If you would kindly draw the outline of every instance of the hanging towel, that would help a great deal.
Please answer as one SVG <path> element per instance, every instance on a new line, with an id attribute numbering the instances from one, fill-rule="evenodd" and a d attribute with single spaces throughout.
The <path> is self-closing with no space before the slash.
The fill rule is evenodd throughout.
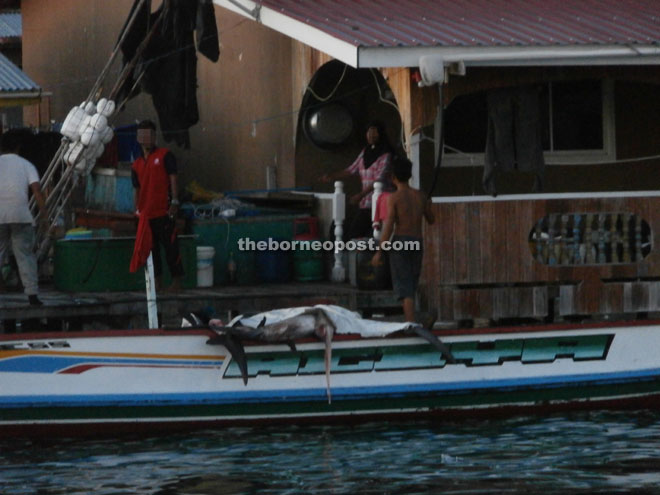
<path id="1" fill-rule="evenodd" d="M 195 46 L 195 33 L 197 39 L 199 52 L 214 62 L 219 58 L 219 42 L 213 4 L 208 0 L 165 0 L 156 12 L 150 14 L 151 2 L 147 1 L 139 12 L 136 20 L 121 46 L 125 65 L 133 58 L 139 45 L 146 37 L 150 27 L 162 15 L 161 25 L 151 38 L 147 47 L 133 72 L 123 85 L 117 99 L 121 100 L 128 96 L 133 97 L 143 91 L 151 95 L 154 107 L 158 115 L 161 131 L 166 142 L 173 141 L 185 148 L 191 147 L 188 129 L 198 122 L 199 116 L 196 94 L 197 86 L 197 58 Z M 144 69 L 144 74 L 141 80 L 141 85 L 130 96 L 128 93 L 135 83 L 135 79 Z M 136 8 L 139 0 L 135 0 L 131 12 Z"/>
<path id="2" fill-rule="evenodd" d="M 483 181 L 484 190 L 489 194 L 496 195 L 496 176 L 498 171 L 536 172 L 534 192 L 542 191 L 545 164 L 544 162 L 541 135 L 541 121 L 538 89 L 534 86 L 519 87 L 491 90 L 488 94 L 488 126 Z"/>
<path id="3" fill-rule="evenodd" d="M 134 247 L 129 269 L 130 273 L 134 273 L 145 264 L 152 249 L 153 240 L 149 220 L 146 214 L 142 213 L 139 217 L 138 225 Z"/>

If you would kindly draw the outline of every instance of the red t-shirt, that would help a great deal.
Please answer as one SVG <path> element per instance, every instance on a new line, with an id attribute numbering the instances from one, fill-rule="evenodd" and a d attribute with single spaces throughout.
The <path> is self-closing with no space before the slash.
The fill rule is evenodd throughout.
<path id="1" fill-rule="evenodd" d="M 140 213 L 149 219 L 161 217 L 168 214 L 169 204 L 169 194 L 170 182 L 169 175 L 176 174 L 176 165 L 171 154 L 167 148 L 155 148 L 148 156 L 146 160 L 142 157 L 136 159 L 132 166 L 134 187 L 139 188 L 139 192 L 137 208 Z"/>

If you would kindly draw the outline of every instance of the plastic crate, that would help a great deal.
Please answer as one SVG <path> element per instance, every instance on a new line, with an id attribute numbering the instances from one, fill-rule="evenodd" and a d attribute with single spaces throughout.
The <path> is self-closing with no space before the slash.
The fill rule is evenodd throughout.
<path id="1" fill-rule="evenodd" d="M 58 290 L 76 292 L 128 291 L 133 290 L 141 290 L 145 288 L 144 270 L 141 269 L 134 273 L 129 272 L 130 261 L 132 256 L 135 238 L 131 237 L 111 238 L 72 239 L 58 240 L 55 245 L 54 270 L 54 283 Z M 184 270 L 182 284 L 184 288 L 194 288 L 197 284 L 196 249 L 194 236 L 179 236 L 179 241 Z M 163 283 L 166 287 L 172 281 L 162 252 L 163 270 Z"/>

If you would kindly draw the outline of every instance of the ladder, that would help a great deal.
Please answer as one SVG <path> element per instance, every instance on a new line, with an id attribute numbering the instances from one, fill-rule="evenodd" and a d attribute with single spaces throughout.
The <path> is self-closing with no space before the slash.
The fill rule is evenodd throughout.
<path id="1" fill-rule="evenodd" d="M 101 98 L 102 86 L 129 32 L 146 0 L 140 0 L 133 10 L 124 26 L 114 49 L 86 99 L 81 105 L 72 108 L 62 126 L 63 138 L 46 171 L 40 181 L 41 188 L 45 198 L 46 207 L 44 212 L 39 211 L 33 196 L 30 201 L 30 209 L 36 221 L 35 249 L 39 260 L 43 260 L 50 248 L 52 238 L 51 234 L 78 183 L 91 172 L 104 147 L 112 138 L 112 130 L 109 124 L 110 118 L 125 105 L 144 75 L 144 66 L 135 79 L 134 84 L 119 104 L 114 103 L 121 90 L 134 69 L 160 23 L 162 16 L 158 16 L 137 49 L 132 59 L 123 66 L 107 98 Z"/>

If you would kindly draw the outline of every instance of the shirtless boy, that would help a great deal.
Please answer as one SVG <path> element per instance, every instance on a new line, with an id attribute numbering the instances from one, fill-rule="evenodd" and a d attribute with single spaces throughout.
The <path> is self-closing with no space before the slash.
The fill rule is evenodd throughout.
<path id="1" fill-rule="evenodd" d="M 419 249 L 396 251 L 392 250 L 388 252 L 394 291 L 402 302 L 403 310 L 407 322 L 415 322 L 414 307 L 414 299 L 421 270 L 422 256 L 422 217 L 430 224 L 434 224 L 435 219 L 430 202 L 422 192 L 409 186 L 408 182 L 411 176 L 412 164 L 408 159 L 396 156 L 393 160 L 392 166 L 393 176 L 393 182 L 397 190 L 387 198 L 387 216 L 381 236 L 380 247 L 392 237 L 391 241 L 416 241 Z M 374 266 L 382 264 L 382 250 L 378 250 L 371 261 Z"/>

